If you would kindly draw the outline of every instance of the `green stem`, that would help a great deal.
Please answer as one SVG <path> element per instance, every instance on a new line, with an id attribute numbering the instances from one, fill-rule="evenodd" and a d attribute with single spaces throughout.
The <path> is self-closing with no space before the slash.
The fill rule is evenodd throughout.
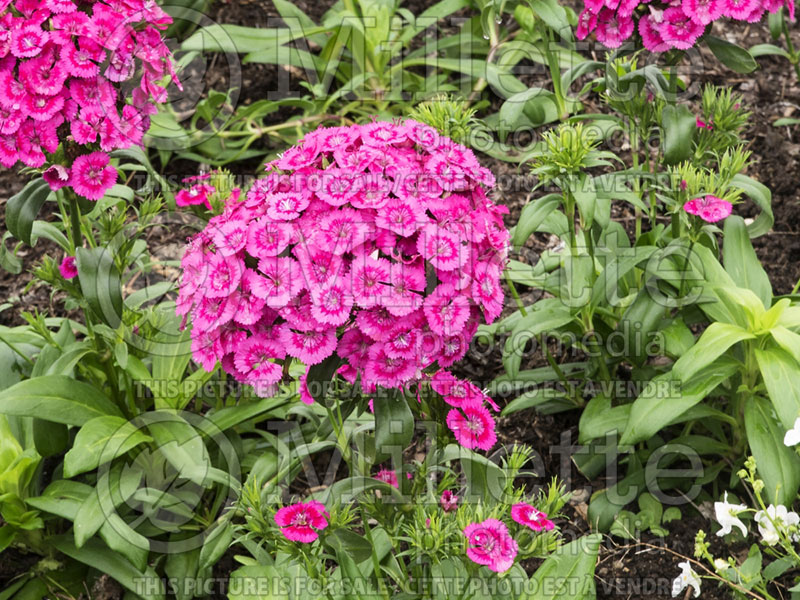
<path id="1" fill-rule="evenodd" d="M 519 294 L 513 282 L 507 269 L 504 272 L 504 277 L 513 297 L 523 318 L 527 316 L 527 312 Z M 800 285 L 800 282 L 797 283 Z"/>
<path id="2" fill-rule="evenodd" d="M 639 168 L 639 143 L 635 125 L 631 122 L 629 134 L 633 165 L 633 169 L 638 172 Z M 635 207 L 635 235 L 637 240 L 641 236 L 642 230 L 642 214 L 639 207 Z M 639 197 L 641 200 L 640 185 L 640 178 L 637 172 L 634 181 L 634 191 Z"/>
<path id="3" fill-rule="evenodd" d="M 368 521 L 368 518 L 362 505 L 361 512 L 363 525 L 365 532 L 365 536 L 371 548 L 371 555 L 374 573 L 380 590 L 385 600 L 392 600 L 381 572 L 380 563 L 375 551 L 375 545 L 372 534 L 372 531 Z"/>
<path id="4" fill-rule="evenodd" d="M 72 240 L 75 250 L 82 246 L 81 217 L 76 195 L 70 192 L 66 193 L 69 202 L 69 206 Z"/>
<path id="5" fill-rule="evenodd" d="M 24 353 L 20 350 L 12 343 L 7 340 L 0 333 L 0 340 L 4 343 L 13 351 L 21 357 L 26 361 L 32 366 L 34 365 L 34 361 Z"/>
<path id="6" fill-rule="evenodd" d="M 790 62 L 791 62 L 795 70 L 798 79 L 800 82 L 800 57 L 797 53 L 791 40 L 786 19 L 782 17 L 782 30 L 787 46 L 787 50 L 791 58 Z"/>

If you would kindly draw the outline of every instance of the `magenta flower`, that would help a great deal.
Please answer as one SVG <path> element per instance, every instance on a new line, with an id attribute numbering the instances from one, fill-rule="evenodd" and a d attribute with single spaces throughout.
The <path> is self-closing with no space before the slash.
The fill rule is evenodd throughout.
<path id="1" fill-rule="evenodd" d="M 444 512 L 451 512 L 456 510 L 457 508 L 459 498 L 453 492 L 449 490 L 445 490 L 442 494 L 440 500 L 440 504 Z"/>
<path id="2" fill-rule="evenodd" d="M 383 469 L 374 475 L 374 479 L 381 481 L 388 484 L 393 487 L 399 489 L 399 484 L 395 470 Z"/>
<path id="3" fill-rule="evenodd" d="M 659 28 L 659 32 L 664 41 L 672 47 L 683 50 L 691 48 L 704 31 L 704 26 L 694 21 L 680 8 L 673 7 L 665 10 L 663 14 L 663 21 Z"/>
<path id="4" fill-rule="evenodd" d="M 77 276 L 78 272 L 76 262 L 76 258 L 73 256 L 65 256 L 59 266 L 59 270 L 61 275 L 64 279 L 71 279 Z"/>
<path id="5" fill-rule="evenodd" d="M 517 503 L 512 506 L 511 511 L 511 517 L 517 523 L 525 526 L 535 531 L 551 531 L 555 526 L 553 522 L 547 519 L 547 515 L 534 507 L 527 503 Z"/>
<path id="6" fill-rule="evenodd" d="M 329 515 L 323 504 L 314 500 L 298 503 L 277 510 L 275 517 L 275 522 L 281 529 L 281 533 L 289 540 L 304 543 L 311 543 L 319 537 L 319 532 L 327 528 Z"/>
<path id="7" fill-rule="evenodd" d="M 451 430 L 459 444 L 470 449 L 475 448 L 486 451 L 490 450 L 496 443 L 495 423 L 488 410 L 482 406 L 476 405 L 468 405 L 460 409 L 451 409 L 446 418 L 447 425 Z"/>
<path id="8" fill-rule="evenodd" d="M 90 154 L 82 155 L 75 159 L 71 172 L 71 185 L 77 194 L 93 201 L 101 199 L 110 188 L 116 183 L 118 175 L 116 169 L 110 165 L 110 157 L 105 152 L 94 152 Z"/>
<path id="9" fill-rule="evenodd" d="M 196 184 L 187 189 L 179 190 L 175 195 L 175 199 L 176 205 L 180 207 L 194 205 L 203 205 L 210 210 L 211 208 L 208 198 L 216 192 L 216 188 L 208 184 Z"/>
<path id="10" fill-rule="evenodd" d="M 488 519 L 480 523 L 473 523 L 467 526 L 463 531 L 468 543 L 466 554 L 473 562 L 487 567 L 492 571 L 500 573 L 507 571 L 513 565 L 518 549 L 517 544 L 510 535 L 506 526 L 503 522 L 496 519 Z"/>
<path id="11" fill-rule="evenodd" d="M 301 402 L 307 405 L 313 405 L 315 401 L 309 390 L 307 383 L 308 371 L 299 377 L 299 394 Z"/>
<path id="12" fill-rule="evenodd" d="M 713 123 L 709 122 L 710 123 L 707 123 L 699 117 L 696 117 L 696 126 L 699 128 L 707 129 L 709 130 L 713 130 Z"/>
<path id="13" fill-rule="evenodd" d="M 683 207 L 686 212 L 693 215 L 698 216 L 705 221 L 710 223 L 714 223 L 726 218 L 732 213 L 732 204 L 729 202 L 711 195 L 695 198 L 686 202 Z"/>
<path id="14" fill-rule="evenodd" d="M 69 169 L 61 165 L 53 164 L 43 172 L 43 178 L 48 184 L 52 191 L 57 191 L 69 183 L 70 175 Z"/>

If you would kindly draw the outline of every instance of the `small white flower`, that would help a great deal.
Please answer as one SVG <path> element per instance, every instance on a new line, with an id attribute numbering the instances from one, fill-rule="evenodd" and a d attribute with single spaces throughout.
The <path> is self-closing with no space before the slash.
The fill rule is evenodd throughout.
<path id="1" fill-rule="evenodd" d="M 673 580 L 672 591 L 671 593 L 672 597 L 676 597 L 688 587 L 686 586 L 691 586 L 694 590 L 693 597 L 698 597 L 700 594 L 700 589 L 701 581 L 698 575 L 693 571 L 689 562 L 682 562 L 677 564 L 681 569 L 680 575 Z"/>
<path id="2" fill-rule="evenodd" d="M 741 530 L 743 536 L 747 536 L 747 530 L 742 521 L 738 519 L 737 515 L 747 510 L 747 506 L 742 504 L 732 504 L 728 503 L 727 498 L 728 493 L 725 492 L 723 501 L 714 503 L 715 516 L 722 528 L 715 534 L 720 537 L 730 533 L 734 526 Z"/>
<path id="3" fill-rule="evenodd" d="M 794 423 L 793 427 L 786 432 L 784 437 L 783 444 L 789 447 L 800 444 L 800 417 L 798 417 Z"/>
<path id="4" fill-rule="evenodd" d="M 800 525 L 800 515 L 794 512 L 788 510 L 785 506 L 781 505 L 775 506 L 770 504 L 766 511 L 758 511 L 755 515 L 755 520 L 764 543 L 771 546 L 775 545 L 780 541 L 780 532 L 786 532 L 789 527 Z M 792 537 L 797 538 L 796 534 Z"/>
<path id="5" fill-rule="evenodd" d="M 714 566 L 716 571 L 721 574 L 727 571 L 730 567 L 729 563 L 725 560 L 721 558 L 714 559 Z"/>

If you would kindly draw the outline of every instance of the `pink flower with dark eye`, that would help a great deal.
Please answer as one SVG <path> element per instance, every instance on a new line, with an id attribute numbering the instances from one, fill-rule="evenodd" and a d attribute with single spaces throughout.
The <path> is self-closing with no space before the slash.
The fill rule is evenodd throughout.
<path id="1" fill-rule="evenodd" d="M 551 531 L 555 526 L 553 522 L 547 519 L 547 515 L 529 504 L 525 502 L 514 504 L 511 509 L 511 517 L 517 523 L 525 526 L 535 531 Z"/>
<path id="2" fill-rule="evenodd" d="M 466 262 L 466 248 L 462 247 L 461 240 L 451 232 L 432 223 L 425 226 L 420 232 L 417 244 L 418 252 L 436 268 L 446 271 L 456 270 Z"/>
<path id="3" fill-rule="evenodd" d="M 761 4 L 760 0 L 720 0 L 723 6 L 722 13 L 728 17 L 737 20 L 747 20 L 754 10 L 758 10 Z"/>
<path id="4" fill-rule="evenodd" d="M 331 281 L 311 291 L 312 303 L 312 316 L 321 323 L 337 326 L 344 324 L 350 318 L 350 312 L 353 306 L 353 297 L 346 285 L 342 282 Z"/>
<path id="5" fill-rule="evenodd" d="M 431 330 L 441 335 L 452 336 L 462 331 L 470 315 L 470 304 L 467 298 L 457 292 L 452 285 L 441 284 L 424 301 L 424 312 Z"/>
<path id="6" fill-rule="evenodd" d="M 399 489 L 399 484 L 397 476 L 394 470 L 383 469 L 374 475 L 374 479 L 381 481 L 388 484 L 393 487 Z"/>
<path id="7" fill-rule="evenodd" d="M 369 381 L 386 388 L 399 388 L 417 376 L 417 367 L 414 361 L 408 359 L 393 357 L 388 354 L 385 346 L 375 345 L 370 350 L 368 360 L 364 368 L 364 377 Z"/>
<path id="8" fill-rule="evenodd" d="M 494 572 L 502 573 L 511 568 L 518 551 L 517 544 L 510 535 L 506 526 L 503 522 L 496 519 L 488 519 L 480 523 L 473 523 L 467 526 L 463 531 L 468 543 L 466 554 L 473 562 L 487 567 Z"/>
<path id="9" fill-rule="evenodd" d="M 64 279 L 71 279 L 77 276 L 78 272 L 76 264 L 76 258 L 73 256 L 65 256 L 59 266 L 59 270 L 61 275 Z"/>
<path id="10" fill-rule="evenodd" d="M 100 200 L 110 188 L 116 183 L 118 175 L 117 170 L 111 165 L 109 155 L 100 151 L 82 155 L 75 159 L 71 172 L 71 186 L 77 194 L 91 200 Z"/>
<path id="11" fill-rule="evenodd" d="M 20 27 L 14 30 L 11 35 L 11 54 L 18 58 L 30 58 L 38 55 L 43 49 L 47 41 L 49 33 L 45 31 L 38 25 L 33 24 Z"/>
<path id="12" fill-rule="evenodd" d="M 714 223 L 726 218 L 732 213 L 732 204 L 729 202 L 711 195 L 708 195 L 687 201 L 684 205 L 684 210 L 688 213 L 699 217 L 705 221 L 710 223 Z"/>
<path id="13" fill-rule="evenodd" d="M 684 13 L 694 21 L 705 26 L 718 19 L 722 16 L 724 9 L 724 0 L 682 0 L 681 6 Z"/>
<path id="14" fill-rule="evenodd" d="M 211 207 L 208 198 L 216 192 L 216 188 L 208 184 L 196 184 L 187 189 L 182 189 L 175 194 L 175 204 L 180 207 L 194 205 L 205 205 L 210 211 Z"/>
<path id="15" fill-rule="evenodd" d="M 281 533 L 289 540 L 304 543 L 311 543 L 319 537 L 319 532 L 327 528 L 329 515 L 323 504 L 314 500 L 298 503 L 279 509 L 274 518 L 276 525 L 281 528 Z"/>
<path id="16" fill-rule="evenodd" d="M 44 180 L 47 182 L 52 191 L 56 191 L 67 185 L 68 185 L 70 177 L 69 169 L 59 164 L 53 164 L 44 171 L 42 175 Z"/>
<path id="17" fill-rule="evenodd" d="M 459 409 L 451 409 L 446 418 L 447 424 L 455 436 L 457 442 L 466 448 L 471 449 L 475 448 L 486 451 L 490 450 L 496 443 L 495 423 L 489 411 L 484 407 L 477 405 L 467 405 Z"/>
<path id="18" fill-rule="evenodd" d="M 287 354 L 296 358 L 308 366 L 320 363 L 334 352 L 336 347 L 336 334 L 335 329 L 329 329 L 322 332 L 318 331 L 297 331 L 287 328 L 281 333 L 281 340 L 285 347 Z"/>
<path id="19" fill-rule="evenodd" d="M 445 490 L 442 494 L 440 500 L 440 504 L 444 512 L 451 512 L 456 510 L 457 508 L 459 498 L 453 492 L 449 490 Z"/>
<path id="20" fill-rule="evenodd" d="M 674 48 L 685 50 L 691 48 L 704 31 L 704 26 L 694 21 L 688 17 L 680 7 L 673 7 L 665 10 L 663 14 L 663 20 L 659 26 L 658 30 L 664 42 Z"/>
<path id="21" fill-rule="evenodd" d="M 262 336 L 252 336 L 243 343 L 239 345 L 234 354 L 234 362 L 237 369 L 244 377 L 245 381 L 255 386 L 277 383 L 282 377 L 282 369 L 280 365 L 272 361 L 275 354 L 274 349 L 274 341 Z"/>
<path id="22" fill-rule="evenodd" d="M 277 220 L 283 220 L 287 221 L 292 220 L 299 216 L 309 205 L 309 197 L 303 193 L 297 192 L 288 192 L 286 193 L 276 194 L 271 197 L 267 212 L 270 218 Z"/>
<path id="23" fill-rule="evenodd" d="M 619 48 L 625 40 L 631 36 L 634 30 L 634 24 L 633 20 L 630 16 L 626 16 L 604 7 L 599 14 L 595 31 L 597 40 L 607 47 L 612 49 Z"/>

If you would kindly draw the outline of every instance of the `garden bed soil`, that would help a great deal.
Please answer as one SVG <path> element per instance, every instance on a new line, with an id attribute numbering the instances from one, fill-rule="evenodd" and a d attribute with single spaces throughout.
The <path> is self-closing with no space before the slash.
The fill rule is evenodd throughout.
<path id="1" fill-rule="evenodd" d="M 774 58 L 761 58 L 759 71 L 746 76 L 736 76 L 712 59 L 705 60 L 706 70 L 691 76 L 698 81 L 723 85 L 740 94 L 753 113 L 745 139 L 749 139 L 754 162 L 747 173 L 773 190 L 774 229 L 753 242 L 777 294 L 789 294 L 800 277 L 800 218 L 798 184 L 800 177 L 800 126 L 774 128 L 772 122 L 781 117 L 800 117 L 800 88 L 787 62 Z M 607 538 L 602 546 L 596 577 L 598 599 L 670 599 L 671 581 L 680 572 L 676 564 L 693 555 L 694 537 L 697 529 L 713 530 L 711 520 L 697 512 L 667 525 L 670 533 L 664 540 L 651 535 L 630 544 Z M 545 416 L 530 410 L 499 420 L 499 438 L 502 443 L 529 443 L 543 460 L 542 482 L 561 470 L 560 459 L 550 449 L 562 443 L 562 435 L 576 441 L 579 411 Z M 60 249 L 43 239 L 33 248 L 22 247 L 18 255 L 24 269 L 18 276 L 0 270 L 0 304 L 9 303 L 14 306 L 0 313 L 0 325 L 21 325 L 20 310 L 38 310 L 53 315 L 63 314 L 62 304 L 44 286 L 27 289 L 32 277 L 29 270 L 46 254 L 60 260 Z M 495 200 L 509 207 L 508 225 L 513 225 L 530 196 L 530 186 L 519 183 L 528 176 L 516 166 L 483 156 L 481 160 L 506 184 L 493 192 Z M 248 0 L 215 3 L 211 17 L 218 22 L 265 27 L 268 18 L 278 17 L 270 0 Z M 589 530 L 585 517 L 589 490 L 600 490 L 603 482 L 588 482 L 571 464 L 565 469 L 577 494 L 566 508 L 569 521 L 560 523 L 568 540 Z M 258 100 L 276 76 L 278 66 L 252 64 L 243 66 L 243 94 L 239 102 L 246 104 Z M 459 365 L 459 371 L 479 382 L 487 382 L 502 372 L 499 350 L 489 355 L 473 352 Z M 723 33 L 732 41 L 743 41 L 748 45 L 770 42 L 765 26 L 736 24 Z M 0 589 L 30 562 L 30 557 L 5 551 L 0 560 Z M 4 231 L 5 201 L 22 187 L 23 177 L 7 171 L 0 173 L 0 231 Z M 535 236 L 518 259 L 530 262 L 552 242 L 547 236 Z M 159 227 L 150 239 L 151 248 L 185 242 L 168 229 Z M 331 3 L 297 0 L 293 2 L 317 21 Z M 730 598 L 726 590 L 704 581 L 703 599 Z M 413 0 L 403 4 L 416 14 L 433 4 L 432 0 Z M 236 567 L 229 556 L 215 568 L 215 576 L 223 576 Z M 728 549 L 716 536 L 709 536 L 715 556 L 725 555 Z M 258 164 L 233 166 L 244 175 L 253 175 Z M 276 122 L 291 118 L 292 109 L 283 109 L 274 115 Z M 754 217 L 752 207 L 737 207 L 737 213 Z M 106 586 L 103 597 L 115 598 L 113 586 Z M 623 208 L 615 208 L 615 216 L 625 219 L 627 214 Z M 742 553 L 742 544 L 729 550 Z M 796 47 L 800 42 L 800 35 L 794 34 Z M 537 561 L 525 565 L 535 570 Z M 666 547 L 660 551 L 649 545 Z M 541 356 L 532 361 L 543 363 Z M 192 169 L 188 163 L 180 168 Z"/>

